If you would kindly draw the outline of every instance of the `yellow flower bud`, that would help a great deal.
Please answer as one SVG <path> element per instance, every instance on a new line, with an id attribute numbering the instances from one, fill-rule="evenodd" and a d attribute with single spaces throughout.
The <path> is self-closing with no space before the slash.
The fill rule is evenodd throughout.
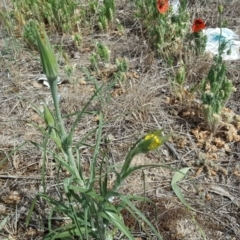
<path id="1" fill-rule="evenodd" d="M 161 139 L 159 135 L 149 134 L 147 135 L 146 135 L 144 139 L 147 140 L 151 140 L 151 143 L 149 144 L 148 149 L 151 150 L 158 148 L 161 144 L 162 143 Z"/>
<path id="2" fill-rule="evenodd" d="M 162 145 L 168 140 L 168 136 L 163 136 L 162 131 L 163 130 L 159 130 L 152 132 L 148 134 L 141 140 L 139 142 L 136 146 L 136 152 L 139 153 L 145 153 L 151 150 L 157 149 L 158 147 Z"/>

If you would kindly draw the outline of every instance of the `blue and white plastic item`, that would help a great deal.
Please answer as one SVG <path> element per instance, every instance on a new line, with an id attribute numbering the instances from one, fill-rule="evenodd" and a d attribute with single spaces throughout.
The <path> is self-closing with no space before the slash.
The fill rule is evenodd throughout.
<path id="1" fill-rule="evenodd" d="M 220 29 L 221 28 L 209 28 L 205 30 L 203 30 L 204 33 L 207 37 L 206 49 L 204 51 L 209 52 L 215 55 L 219 53 L 218 52 L 219 43 L 225 42 L 226 43 L 226 47 L 222 56 L 224 61 L 225 60 L 236 60 L 240 59 L 240 42 L 239 35 L 238 35 L 231 30 L 227 28 L 222 28 L 222 33 Z"/>

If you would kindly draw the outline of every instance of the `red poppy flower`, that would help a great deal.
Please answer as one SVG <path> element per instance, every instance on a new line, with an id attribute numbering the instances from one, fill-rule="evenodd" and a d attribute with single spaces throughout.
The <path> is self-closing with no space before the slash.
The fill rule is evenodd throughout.
<path id="1" fill-rule="evenodd" d="M 157 8 L 160 13 L 163 14 L 168 10 L 169 6 L 169 4 L 168 0 L 157 0 Z"/>
<path id="2" fill-rule="evenodd" d="M 193 24 L 192 27 L 192 31 L 196 33 L 197 32 L 201 31 L 201 30 L 205 29 L 206 26 L 203 20 L 199 18 L 197 19 L 195 19 Z"/>

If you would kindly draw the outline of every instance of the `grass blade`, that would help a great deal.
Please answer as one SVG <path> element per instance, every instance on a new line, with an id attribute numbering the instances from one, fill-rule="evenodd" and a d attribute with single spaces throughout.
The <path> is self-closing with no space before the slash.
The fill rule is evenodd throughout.
<path id="1" fill-rule="evenodd" d="M 193 209 L 187 202 L 184 197 L 180 189 L 177 184 L 177 182 L 181 181 L 186 175 L 190 168 L 186 167 L 187 168 L 183 168 L 175 173 L 172 179 L 171 184 L 172 188 L 174 192 L 182 203 L 189 209 L 190 209 L 194 210 Z"/>
<path id="2" fill-rule="evenodd" d="M 129 238 L 127 239 L 134 240 L 134 238 L 130 232 L 127 228 L 124 223 L 118 215 L 110 209 L 106 211 L 100 213 L 101 216 L 106 219 L 113 224 L 123 233 Z"/>

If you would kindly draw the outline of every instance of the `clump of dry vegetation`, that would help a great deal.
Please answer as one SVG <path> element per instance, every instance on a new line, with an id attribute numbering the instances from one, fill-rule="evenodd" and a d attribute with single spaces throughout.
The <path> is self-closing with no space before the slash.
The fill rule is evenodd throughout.
<path id="1" fill-rule="evenodd" d="M 182 1 L 177 15 L 166 1 L 139 0 L 131 1 L 105 0 L 101 1 L 69 0 L 65 1 L 43 0 L 3 0 L 0 4 L 0 82 L 1 86 L 0 131 L 0 239 L 162 239 L 166 240 L 189 239 L 240 239 L 240 199 L 239 195 L 240 171 L 240 117 L 239 92 L 240 60 L 223 61 L 221 57 L 223 47 L 216 58 L 204 52 L 205 38 L 200 25 L 191 27 L 195 19 L 201 19 L 207 27 L 226 26 L 240 35 L 240 3 L 236 0 Z M 51 63 L 43 64 L 49 49 L 53 49 L 52 56 L 48 55 Z M 48 38 L 50 42 L 44 56 L 43 51 Z"/>

